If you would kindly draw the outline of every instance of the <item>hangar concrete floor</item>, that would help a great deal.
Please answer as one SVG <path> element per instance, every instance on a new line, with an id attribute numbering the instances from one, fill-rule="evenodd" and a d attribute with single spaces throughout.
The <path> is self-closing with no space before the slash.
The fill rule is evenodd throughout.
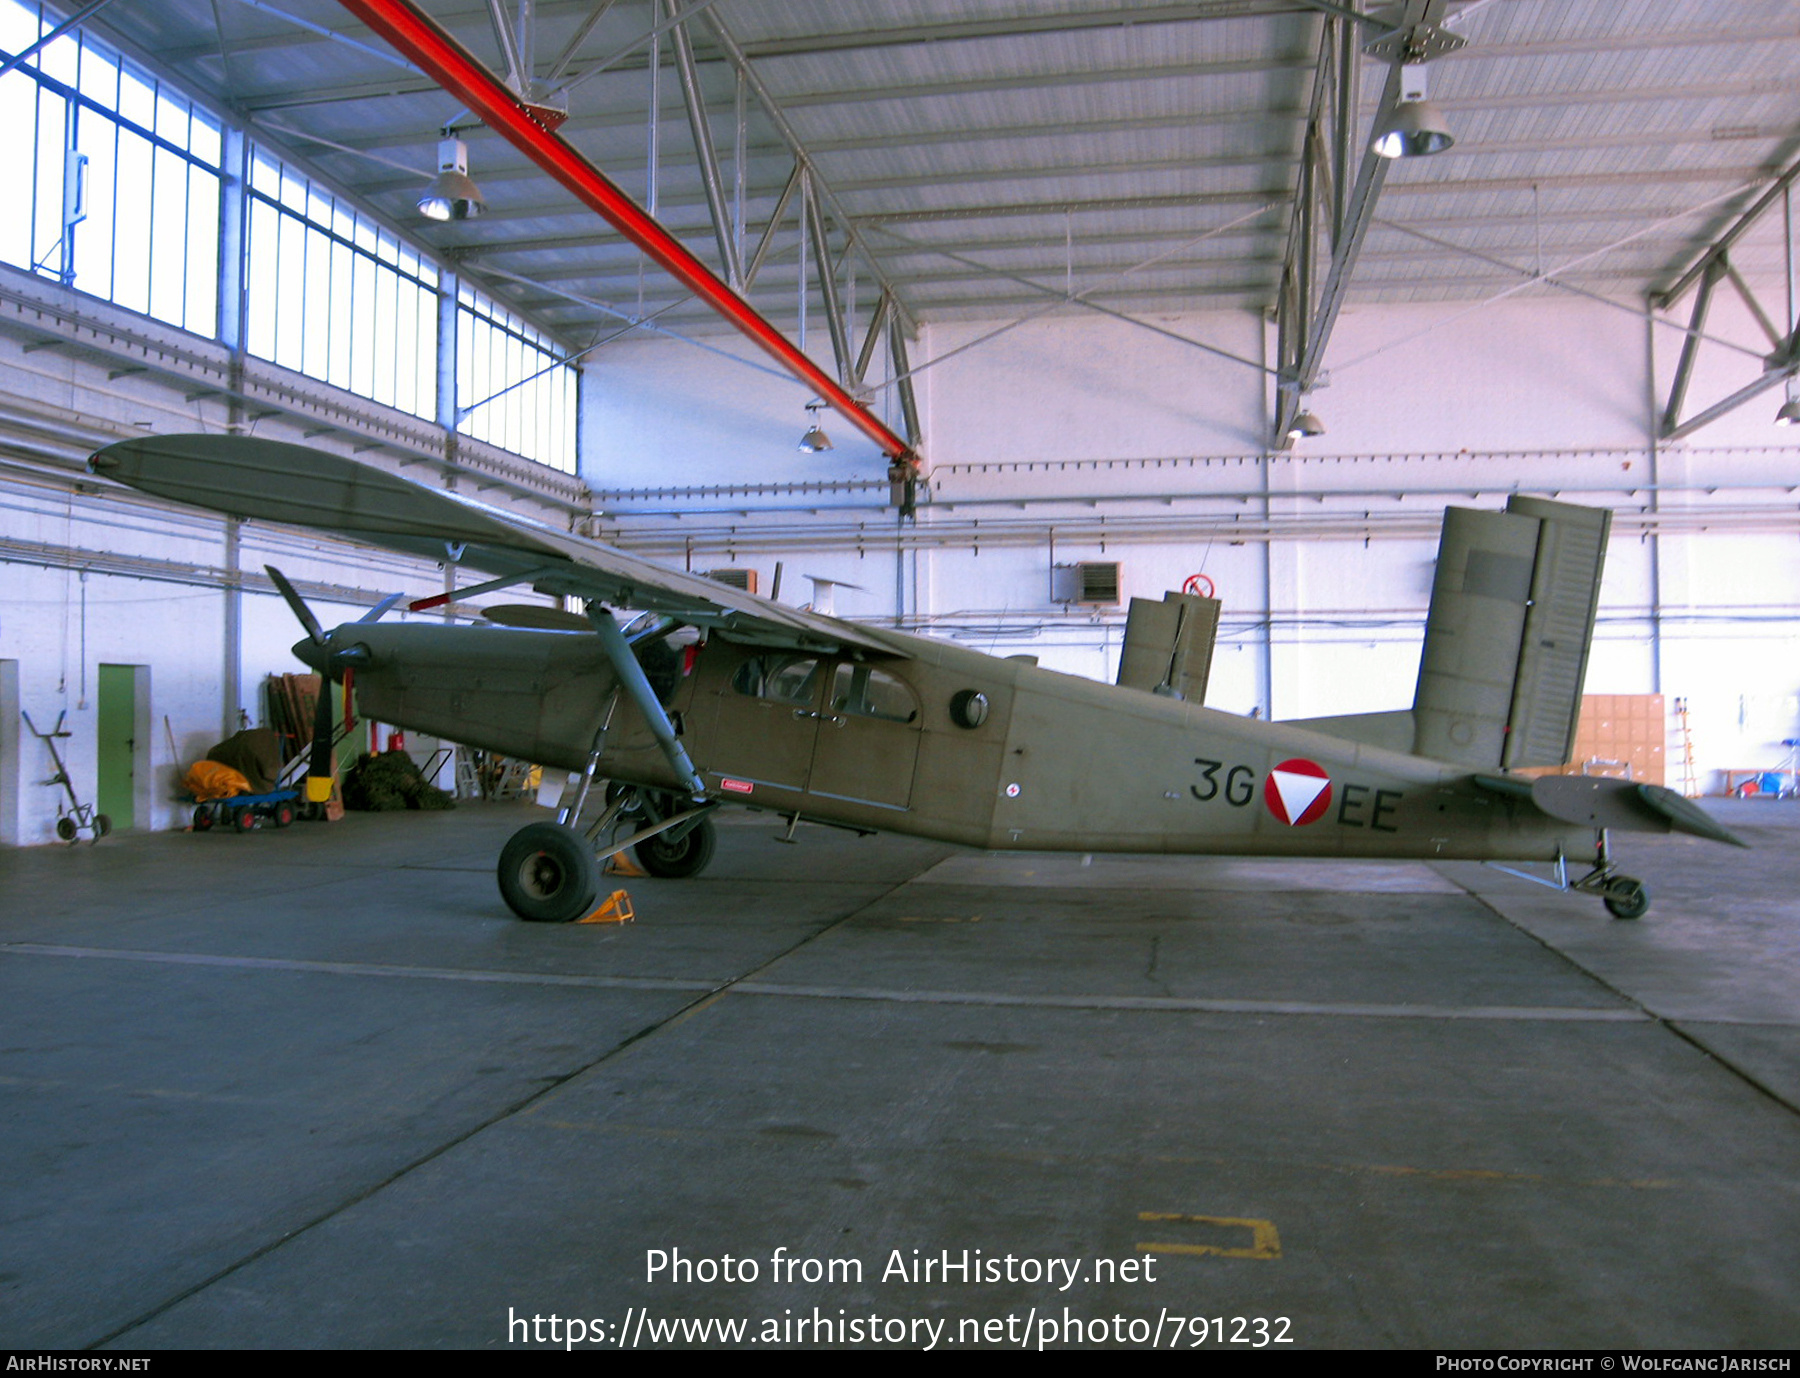
<path id="1" fill-rule="evenodd" d="M 1657 905 L 1637 924 L 1480 867 L 1006 856 L 808 828 L 785 847 L 766 818 L 729 822 L 705 878 L 627 882 L 639 916 L 629 927 L 524 925 L 500 907 L 490 864 L 526 806 L 465 807 L 453 815 L 366 816 L 250 836 L 171 834 L 0 854 L 0 1346 L 507 1346 L 583 1321 L 588 1339 L 649 1346 L 666 1323 L 747 1320 L 750 1337 L 940 1341 L 1286 1340 L 1297 1346 L 1792 1346 L 1800 1343 L 1800 807 L 1747 800 L 1720 809 L 1759 846 L 1750 854 L 1684 839 L 1622 839 L 1620 857 L 1653 885 Z M 892 1273 L 946 1258 L 996 1269 L 915 1281 Z M 676 1253 L 703 1276 L 728 1255 L 738 1281 L 673 1278 Z"/>

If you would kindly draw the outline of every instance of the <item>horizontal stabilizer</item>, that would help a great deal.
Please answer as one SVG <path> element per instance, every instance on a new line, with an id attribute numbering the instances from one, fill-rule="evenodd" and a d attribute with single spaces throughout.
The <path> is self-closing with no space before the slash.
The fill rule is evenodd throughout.
<path id="1" fill-rule="evenodd" d="M 1720 824 L 1691 801 L 1671 790 L 1650 784 L 1641 784 L 1636 787 L 1643 803 L 1668 819 L 1674 830 L 1744 848 L 1751 845 Z"/>
<path id="2" fill-rule="evenodd" d="M 1484 791 L 1530 802 L 1540 811 L 1559 821 L 1602 829 L 1659 833 L 1676 831 L 1741 847 L 1750 846 L 1689 800 L 1661 786 L 1601 777 L 1571 776 L 1545 776 L 1531 781 L 1519 777 L 1476 775 L 1472 781 Z"/>

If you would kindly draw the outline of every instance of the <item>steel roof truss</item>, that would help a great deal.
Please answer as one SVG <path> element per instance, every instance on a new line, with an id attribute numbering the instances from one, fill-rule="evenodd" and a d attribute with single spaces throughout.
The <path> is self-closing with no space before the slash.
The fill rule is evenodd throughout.
<path id="1" fill-rule="evenodd" d="M 1661 420 L 1661 439 L 1681 440 L 1800 372 L 1800 319 L 1794 319 L 1793 232 L 1791 221 L 1791 191 L 1800 174 L 1800 161 L 1781 174 L 1664 293 L 1651 295 L 1651 305 L 1667 311 L 1693 284 L 1698 283 L 1690 323 Z M 1681 419 L 1703 335 L 1703 325 L 1718 282 L 1729 281 L 1773 347 L 1762 359 L 1763 373 L 1757 378 L 1690 419 Z M 1788 220 L 1783 229 L 1788 257 L 1788 306 L 1783 320 L 1792 322 L 1784 335 L 1731 262 L 1731 248 L 1779 202 Z"/>
<path id="2" fill-rule="evenodd" d="M 716 152 L 703 96 L 700 90 L 690 36 L 685 23 L 677 23 L 671 28 L 676 64 L 708 207 L 721 261 L 729 284 L 740 291 L 743 287 L 743 273 L 732 228 L 732 216 L 726 200 Z M 660 0 L 664 13 L 672 19 L 677 15 L 675 0 Z"/>

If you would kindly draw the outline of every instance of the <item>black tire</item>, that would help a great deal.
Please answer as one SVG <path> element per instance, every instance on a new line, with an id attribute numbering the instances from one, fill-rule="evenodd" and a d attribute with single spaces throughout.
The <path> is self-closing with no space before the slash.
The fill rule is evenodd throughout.
<path id="1" fill-rule="evenodd" d="M 711 818 L 702 818 L 677 840 L 671 841 L 665 832 L 637 844 L 633 850 L 639 862 L 652 877 L 679 879 L 697 875 L 710 863 L 716 847 L 716 829 Z"/>
<path id="2" fill-rule="evenodd" d="M 1633 920 L 1640 918 L 1650 907 L 1650 893 L 1642 882 L 1631 878 L 1621 878 L 1610 885 L 1603 897 L 1603 904 L 1616 919 Z"/>
<path id="3" fill-rule="evenodd" d="M 295 820 L 296 814 L 294 806 L 290 801 L 282 801 L 275 805 L 272 812 L 272 820 L 276 828 L 285 828 L 291 825 Z"/>
<path id="4" fill-rule="evenodd" d="M 308 800 L 301 807 L 300 817 L 303 821 L 310 822 L 324 821 L 326 816 L 324 804 Z"/>
<path id="5" fill-rule="evenodd" d="M 204 804 L 196 807 L 194 811 L 192 823 L 194 832 L 204 832 L 212 829 L 215 822 L 214 812 L 211 806 Z"/>
<path id="6" fill-rule="evenodd" d="M 236 833 L 249 833 L 257 827 L 257 821 L 253 809 L 248 806 L 241 805 L 233 808 L 230 817 L 231 828 Z"/>
<path id="7" fill-rule="evenodd" d="M 97 841 L 101 838 L 109 835 L 112 830 L 112 824 L 109 816 L 102 813 L 94 815 L 92 825 L 94 840 Z"/>
<path id="8" fill-rule="evenodd" d="M 59 839 L 65 842 L 72 842 L 76 840 L 78 833 L 78 829 L 75 819 L 65 815 L 59 818 L 54 828 Z"/>
<path id="9" fill-rule="evenodd" d="M 543 822 L 530 824 L 516 832 L 502 850 L 497 869 L 500 892 L 508 907 L 521 918 L 532 922 L 565 923 L 581 918 L 595 908 L 599 886 L 599 868 L 590 845 L 584 837 L 565 825 Z"/>

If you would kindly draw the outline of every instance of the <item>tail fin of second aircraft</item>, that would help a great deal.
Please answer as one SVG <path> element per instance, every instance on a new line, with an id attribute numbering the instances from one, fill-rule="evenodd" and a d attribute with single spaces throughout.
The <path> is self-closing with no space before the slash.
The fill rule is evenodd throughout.
<path id="1" fill-rule="evenodd" d="M 1514 495 L 1503 513 L 1449 507 L 1446 513 L 1413 712 L 1415 754 L 1486 769 L 1562 765 L 1572 752 L 1594 622 L 1611 513 L 1603 510 Z"/>

